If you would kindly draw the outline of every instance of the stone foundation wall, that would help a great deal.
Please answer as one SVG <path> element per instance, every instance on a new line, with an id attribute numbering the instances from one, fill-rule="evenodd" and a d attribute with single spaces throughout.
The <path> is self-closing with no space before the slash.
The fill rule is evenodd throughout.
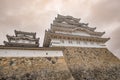
<path id="1" fill-rule="evenodd" d="M 67 47 L 64 51 L 64 56 L 69 69 L 70 69 L 70 70 L 72 74 L 75 79 L 76 80 L 120 80 L 120 60 L 111 53 L 108 49 L 104 48 L 79 48 Z"/>
<path id="2" fill-rule="evenodd" d="M 73 78 L 70 72 L 67 67 L 67 66 L 63 57 L 54 57 L 38 58 L 40 57 L 36 58 L 27 58 L 23 57 L 21 58 L 17 58 L 13 57 L 9 58 L 2 57 L 1 59 L 0 57 L 0 80 L 73 80 Z"/>
<path id="3" fill-rule="evenodd" d="M 66 47 L 63 52 L 64 57 L 35 57 L 37 58 L 29 57 L 30 58 L 22 57 L 0 57 L 0 80 L 119 80 L 120 78 L 120 60 L 111 53 L 108 49 L 104 48 L 84 48 L 70 47 Z"/>

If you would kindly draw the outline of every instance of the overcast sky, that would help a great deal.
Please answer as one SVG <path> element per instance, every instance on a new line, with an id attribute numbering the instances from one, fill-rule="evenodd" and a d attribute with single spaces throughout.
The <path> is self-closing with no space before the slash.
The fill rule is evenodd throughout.
<path id="1" fill-rule="evenodd" d="M 102 37 L 109 37 L 111 38 L 106 44 L 109 50 L 113 52 L 114 54 L 120 58 L 120 4 L 119 6 L 120 0 L 0 0 L 0 40 L 0 44 L 3 44 L 3 41 L 6 40 L 6 34 L 13 35 L 14 35 L 13 31 L 16 29 L 17 30 L 35 32 L 37 32 L 37 37 L 40 37 L 40 41 L 41 47 L 44 37 L 44 33 L 45 29 L 49 29 L 52 22 L 57 15 L 58 14 L 66 15 L 70 15 L 74 17 L 81 18 L 81 22 L 89 23 L 89 27 L 97 27 L 97 30 L 95 31 L 101 31 L 101 32 L 105 31 L 107 33 Z"/>

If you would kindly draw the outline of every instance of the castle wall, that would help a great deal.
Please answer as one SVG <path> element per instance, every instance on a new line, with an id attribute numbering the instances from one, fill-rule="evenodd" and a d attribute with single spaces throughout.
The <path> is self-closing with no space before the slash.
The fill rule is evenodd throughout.
<path id="1" fill-rule="evenodd" d="M 74 80 L 74 79 L 71 74 L 68 68 L 67 69 L 67 64 L 65 62 L 64 57 L 28 57 L 30 58 L 24 57 L 0 57 L 0 80 Z"/>
<path id="2" fill-rule="evenodd" d="M 63 54 L 62 50 L 22 50 L 18 49 L 20 50 L 16 49 L 0 49 L 0 57 L 59 57 L 63 56 Z"/>
<path id="3" fill-rule="evenodd" d="M 68 67 L 70 70 L 75 80 L 119 80 L 120 78 L 120 60 L 116 57 L 106 48 L 92 48 L 78 47 L 80 48 L 72 47 L 66 47 L 64 51 L 64 55 L 66 63 L 67 63 Z"/>
<path id="4" fill-rule="evenodd" d="M 71 74 L 68 68 L 63 55 L 62 48 L 54 48 L 27 48 L 11 47 L 0 47 L 0 80 L 74 80 L 74 79 Z M 46 54 L 47 52 L 47 56 Z"/>
<path id="5" fill-rule="evenodd" d="M 51 57 L 0 57 L 0 79 L 5 80 L 9 79 L 16 80 L 29 80 L 27 79 L 36 80 L 119 80 L 120 78 L 119 74 L 120 72 L 120 60 L 111 53 L 108 49 L 104 48 L 95 48 L 77 47 L 65 47 L 63 51 L 63 55 L 65 56 Z M 50 50 L 54 51 L 57 49 L 51 48 L 43 48 L 39 50 L 43 51 L 44 49 L 44 52 L 48 50 L 50 51 Z M 37 48 L 33 49 L 30 51 L 35 50 L 36 52 Z M 60 47 L 56 50 L 61 50 Z M 13 50 L 12 48 L 11 50 Z M 5 51 L 5 48 L 4 49 Z"/>

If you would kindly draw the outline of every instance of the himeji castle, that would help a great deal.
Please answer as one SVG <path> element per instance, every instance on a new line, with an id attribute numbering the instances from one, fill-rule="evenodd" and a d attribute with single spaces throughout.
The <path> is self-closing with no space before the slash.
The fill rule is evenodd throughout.
<path id="1" fill-rule="evenodd" d="M 14 31 L 15 35 L 14 36 L 8 35 L 6 35 L 7 40 L 3 41 L 5 45 L 0 45 L 0 80 L 120 80 L 120 59 L 117 58 L 113 53 L 108 50 L 105 44 L 110 38 L 105 38 L 102 36 L 106 33 L 104 32 L 95 32 L 96 28 L 90 27 L 89 27 L 88 23 L 82 23 L 79 18 L 75 18 L 71 16 L 65 16 L 58 14 L 53 21 L 53 22 L 50 27 L 50 29 L 45 31 L 44 41 L 42 47 L 40 47 L 39 38 L 38 39 L 36 35 L 37 33 L 36 32 L 22 31 L 16 30 Z"/>

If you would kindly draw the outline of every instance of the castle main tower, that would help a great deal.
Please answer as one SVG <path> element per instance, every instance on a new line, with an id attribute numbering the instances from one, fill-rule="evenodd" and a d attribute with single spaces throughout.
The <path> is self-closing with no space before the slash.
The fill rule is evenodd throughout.
<path id="1" fill-rule="evenodd" d="M 106 47 L 105 44 L 110 38 L 102 38 L 102 34 L 103 36 L 105 32 L 96 32 L 95 29 L 97 28 L 94 28 L 88 27 L 88 23 L 82 23 L 81 24 L 80 19 L 72 17 L 73 16 L 67 16 L 59 15 L 59 13 L 53 22 L 53 24 L 51 24 L 51 29 L 47 31 L 45 31 L 45 36 L 43 46 L 46 47 L 64 46 L 70 47 L 68 46 L 75 47 L 91 47 L 102 48 Z"/>

